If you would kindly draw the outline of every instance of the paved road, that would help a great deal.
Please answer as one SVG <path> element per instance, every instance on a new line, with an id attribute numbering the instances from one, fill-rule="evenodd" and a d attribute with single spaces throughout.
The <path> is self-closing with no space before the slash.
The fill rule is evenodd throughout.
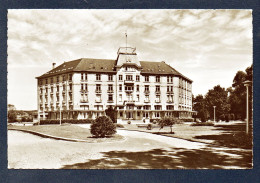
<path id="1" fill-rule="evenodd" d="M 89 168 L 93 169 L 100 168 L 250 168 L 248 153 L 245 155 L 232 150 L 208 147 L 204 143 L 191 142 L 185 140 L 134 131 L 118 130 L 118 134 L 125 136 L 125 140 L 116 142 L 88 143 L 76 142 L 70 142 L 39 137 L 31 134 L 15 131 L 8 131 L 8 168 L 24 168 L 28 169 L 43 168 Z M 247 158 L 244 161 L 240 158 Z"/>

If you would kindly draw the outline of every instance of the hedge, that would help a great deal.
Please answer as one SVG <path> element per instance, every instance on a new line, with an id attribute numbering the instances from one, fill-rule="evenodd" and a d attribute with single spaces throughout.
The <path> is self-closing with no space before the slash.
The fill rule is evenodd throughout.
<path id="1" fill-rule="evenodd" d="M 90 124 L 95 120 L 91 119 L 82 119 L 78 120 L 72 119 L 63 119 L 62 118 L 61 123 L 65 123 L 78 124 Z M 51 120 L 46 119 L 48 120 L 40 120 L 40 124 L 42 125 L 53 124 L 60 124 L 60 120 L 56 120 L 50 119 Z"/>

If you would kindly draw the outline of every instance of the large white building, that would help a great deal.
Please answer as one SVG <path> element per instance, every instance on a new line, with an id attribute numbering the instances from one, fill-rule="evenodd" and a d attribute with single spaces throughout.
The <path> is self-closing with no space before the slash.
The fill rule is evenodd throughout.
<path id="1" fill-rule="evenodd" d="M 191 118 L 192 113 L 192 81 L 164 62 L 157 62 L 139 61 L 136 52 L 136 48 L 124 47 L 118 49 L 118 55 L 115 60 L 82 58 L 77 60 L 66 62 L 56 67 L 54 66 L 52 70 L 38 77 L 38 115 L 39 119 L 60 119 L 60 114 L 62 119 L 76 119 L 95 118 L 101 115 L 105 115 L 105 110 L 110 106 L 117 108 L 117 119 L 127 119 L 140 120 L 146 118 L 154 119 L 166 115 L 181 118 Z"/>

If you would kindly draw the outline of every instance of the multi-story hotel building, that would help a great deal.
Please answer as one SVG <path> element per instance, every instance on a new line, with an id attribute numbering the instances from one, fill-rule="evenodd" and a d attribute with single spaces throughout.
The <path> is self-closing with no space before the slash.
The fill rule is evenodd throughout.
<path id="1" fill-rule="evenodd" d="M 180 118 L 191 118 L 192 113 L 192 81 L 164 62 L 139 61 L 136 53 L 136 49 L 128 47 L 123 47 L 118 50 L 117 59 L 113 60 L 103 59 L 95 59 L 83 58 L 76 60 L 66 62 L 56 67 L 53 63 L 53 69 L 46 73 L 38 77 L 38 119 L 60 119 L 60 114 L 62 119 L 76 119 L 95 118 L 101 115 L 105 115 L 105 110 L 110 106 L 117 108 L 117 119 L 129 119 L 140 120 L 146 118 L 158 118 L 163 115 L 173 116 Z"/>

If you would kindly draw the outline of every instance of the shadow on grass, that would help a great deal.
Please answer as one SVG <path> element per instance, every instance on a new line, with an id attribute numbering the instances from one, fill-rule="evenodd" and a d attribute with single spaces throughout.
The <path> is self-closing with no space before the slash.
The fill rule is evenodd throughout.
<path id="1" fill-rule="evenodd" d="M 252 149 L 252 131 L 250 128 L 249 135 L 246 134 L 245 129 L 246 129 L 245 124 L 236 124 L 232 125 L 216 125 L 216 130 L 220 130 L 224 132 L 222 134 L 214 135 L 206 135 L 196 136 L 193 138 L 197 139 L 201 139 L 214 140 L 214 143 L 221 146 L 229 147 L 234 148 L 234 147 L 239 148 L 248 149 Z"/>
<path id="2" fill-rule="evenodd" d="M 236 167 L 237 168 L 251 168 L 252 156 L 251 152 L 224 151 L 218 152 L 211 149 L 190 150 L 179 148 L 175 148 L 171 150 L 154 149 L 149 151 L 139 152 L 116 151 L 104 152 L 103 154 L 103 158 L 92 160 L 87 161 L 87 162 L 64 166 L 63 169 L 219 169 Z"/>

